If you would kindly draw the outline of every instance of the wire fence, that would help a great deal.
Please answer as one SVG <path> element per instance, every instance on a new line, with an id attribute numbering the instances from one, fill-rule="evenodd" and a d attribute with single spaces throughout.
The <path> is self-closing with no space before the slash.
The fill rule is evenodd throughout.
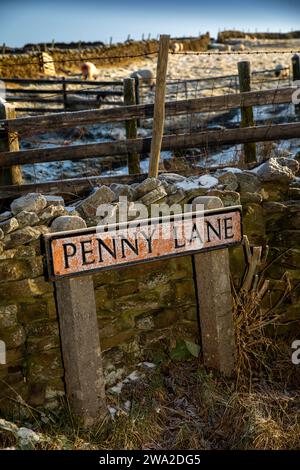
<path id="1" fill-rule="evenodd" d="M 26 87 L 21 81 L 22 87 L 6 88 L 6 100 L 15 104 L 17 111 L 29 113 L 44 112 L 59 112 L 67 109 L 72 110 L 104 106 L 118 106 L 123 104 L 122 98 L 123 92 L 123 82 L 119 80 L 106 82 L 102 81 L 98 85 L 86 84 L 83 80 L 76 83 L 72 80 L 56 80 L 43 80 L 41 84 L 44 88 L 39 87 L 39 81 L 26 79 Z M 171 101 L 183 99 L 193 99 L 223 93 L 235 93 L 239 92 L 238 75 L 222 75 L 189 79 L 168 79 L 167 83 L 166 96 L 167 101 Z M 290 67 L 282 68 L 282 73 L 286 73 L 284 77 L 274 77 L 275 69 L 252 71 L 252 88 L 257 90 L 277 86 L 284 86 L 291 83 Z M 139 103 L 144 104 L 154 102 L 155 92 L 155 87 L 145 84 L 141 81 L 139 85 Z M 11 80 L 7 79 L 4 81 L 9 85 Z M 156 81 L 155 76 L 152 81 Z"/>
<path id="2" fill-rule="evenodd" d="M 290 54 L 288 55 L 299 53 L 299 49 L 275 49 L 271 50 L 254 50 L 232 51 L 219 51 L 215 50 L 197 51 L 185 51 L 177 52 L 170 50 L 169 55 L 194 56 L 230 56 L 234 55 L 236 56 L 243 55 L 248 56 L 255 55 Z M 136 59 L 144 57 L 153 56 L 158 54 L 158 50 L 135 54 L 128 54 L 112 56 L 108 55 L 107 56 L 93 55 L 91 57 L 81 58 L 68 58 L 60 59 L 42 60 L 43 64 L 62 63 L 74 63 L 86 61 L 100 61 L 119 60 Z M 33 65 L 41 66 L 41 60 L 38 59 L 34 61 L 17 62 L 13 61 L 10 63 L 5 60 L 5 67 L 11 67 Z"/>
<path id="3" fill-rule="evenodd" d="M 192 145 L 176 150 L 162 150 L 161 155 L 161 170 L 174 171 L 202 170 L 208 172 L 220 167 L 233 166 L 239 167 L 243 165 L 243 145 L 231 143 L 227 145 L 216 141 L 213 145 L 209 142 L 202 141 L 200 145 Z M 28 181 L 37 183 L 44 180 L 59 179 L 81 176 L 89 177 L 98 175 L 107 176 L 127 174 L 127 154 L 114 157 L 94 158 L 72 161 L 59 161 L 44 163 L 36 163 L 25 165 L 24 170 Z M 75 148 L 77 145 L 109 142 L 116 143 L 124 141 L 126 137 L 125 128 L 122 122 L 100 124 L 96 123 L 88 126 L 79 126 L 74 129 L 67 129 L 54 134 L 51 139 L 48 134 L 36 137 L 28 136 L 21 139 L 21 145 L 23 149 L 54 148 L 58 146 Z M 241 123 L 240 108 L 225 107 L 217 112 L 214 106 L 206 108 L 205 112 L 188 112 L 184 115 L 166 116 L 164 135 L 174 137 L 179 142 L 183 134 L 193 136 L 200 132 L 220 131 L 239 128 Z M 277 89 L 273 89 L 273 98 L 267 105 L 254 107 L 254 113 L 255 125 L 267 125 L 266 134 L 275 124 L 295 122 L 300 118 L 296 113 L 292 104 L 277 104 L 275 100 Z M 257 155 L 258 161 L 262 161 L 269 155 L 281 156 L 293 154 L 300 150 L 300 139 L 293 139 L 257 144 Z M 151 137 L 152 125 L 152 118 L 141 119 L 137 138 Z M 149 154 L 146 150 L 141 156 L 141 172 L 147 172 Z M 180 104 L 181 100 L 174 102 Z"/>
<path id="4" fill-rule="evenodd" d="M 161 168 L 170 171 L 196 170 L 201 169 L 207 172 L 220 167 L 243 165 L 243 144 L 218 145 L 217 141 L 214 145 L 205 143 L 198 146 L 172 151 L 166 150 L 161 152 Z M 100 174 L 104 176 L 127 174 L 127 155 L 122 155 L 117 158 L 111 157 L 86 159 L 27 164 L 23 169 L 27 181 L 37 183 L 45 180 L 70 178 L 80 176 L 95 176 Z M 52 148 L 59 146 L 69 147 L 83 144 L 122 141 L 126 138 L 124 122 L 86 125 L 36 137 L 24 135 L 20 141 L 22 149 Z M 251 87 L 252 91 L 274 90 L 274 101 L 266 105 L 253 107 L 255 125 L 266 125 L 271 127 L 276 124 L 298 121 L 299 117 L 291 103 L 279 104 L 275 103 L 276 91 L 292 83 L 291 67 L 283 67 L 279 75 L 275 76 L 275 68 L 268 68 L 260 70 L 253 70 L 251 76 Z M 197 78 L 169 77 L 167 82 L 166 101 L 180 104 L 182 100 L 200 99 L 204 97 L 225 96 L 239 93 L 239 83 L 238 74 L 231 73 L 207 76 Z M 204 112 L 188 112 L 183 115 L 167 116 L 165 122 L 165 134 L 179 139 L 182 134 L 192 135 L 201 132 L 239 128 L 241 124 L 241 109 L 228 107 L 217 111 L 213 106 Z M 299 139 L 257 144 L 258 162 L 268 155 L 292 155 L 300 150 Z M 170 53 L 172 56 L 194 56 L 243 56 L 266 54 L 293 54 L 296 50 L 274 50 L 270 51 L 201 51 Z M 139 91 L 139 104 L 144 105 L 154 103 L 155 87 L 140 82 Z M 151 137 L 152 117 L 139 119 L 137 138 Z M 84 60 L 102 60 L 132 58 L 154 56 L 156 52 L 142 54 L 99 58 L 94 56 Z M 81 84 L 81 92 L 99 92 L 104 87 Z M 146 152 L 141 154 L 141 172 L 147 171 L 149 154 Z M 49 92 L 46 100 L 62 96 L 54 89 Z M 202 66 L 201 73 L 210 74 L 214 71 Z M 77 85 L 70 85 L 69 94 L 76 93 Z M 67 59 L 59 62 L 82 62 L 82 59 L 71 60 Z M 115 76 L 116 80 L 124 78 Z"/>

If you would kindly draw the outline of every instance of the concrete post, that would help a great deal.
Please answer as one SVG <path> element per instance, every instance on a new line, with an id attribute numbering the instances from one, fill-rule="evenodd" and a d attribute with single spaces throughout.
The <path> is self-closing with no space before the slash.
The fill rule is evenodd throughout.
<path id="1" fill-rule="evenodd" d="M 66 279 L 60 279 L 55 282 L 57 306 L 59 317 L 60 330 L 67 396 L 71 407 L 85 427 L 91 426 L 101 421 L 107 417 L 107 409 L 105 399 L 105 385 L 102 367 L 101 351 L 99 337 L 97 321 L 93 281 L 91 276 L 85 276 Z M 86 227 L 84 220 L 79 217 L 63 216 L 55 219 L 51 227 L 52 232 L 80 229 Z"/>
<path id="2" fill-rule="evenodd" d="M 201 332 L 202 346 L 204 364 L 209 367 L 217 369 L 226 375 L 230 375 L 234 369 L 234 361 L 235 345 L 234 330 L 232 310 L 232 299 L 230 278 L 229 257 L 228 249 L 221 249 L 216 251 L 201 253 L 193 256 L 194 262 L 195 280 L 198 303 L 198 313 Z M 223 207 L 222 201 L 217 197 L 200 197 L 194 199 L 193 204 L 203 204 L 205 210 Z"/>

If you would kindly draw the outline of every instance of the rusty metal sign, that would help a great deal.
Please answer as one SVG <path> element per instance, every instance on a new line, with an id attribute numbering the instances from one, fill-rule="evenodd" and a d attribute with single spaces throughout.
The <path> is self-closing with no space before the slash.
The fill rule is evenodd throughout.
<path id="1" fill-rule="evenodd" d="M 240 243 L 242 239 L 242 218 L 240 205 L 226 208 L 186 213 L 152 219 L 137 220 L 121 224 L 109 225 L 104 228 L 100 226 L 91 228 L 48 234 L 44 236 L 44 241 L 49 279 L 54 280 L 61 278 L 93 273 L 98 271 L 118 268 L 125 266 L 172 257 L 198 253 L 232 246 Z"/>

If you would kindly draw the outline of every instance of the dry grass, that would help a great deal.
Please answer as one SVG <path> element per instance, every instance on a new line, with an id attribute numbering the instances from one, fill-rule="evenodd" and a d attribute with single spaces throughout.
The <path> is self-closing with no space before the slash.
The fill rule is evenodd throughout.
<path id="1" fill-rule="evenodd" d="M 39 433 L 41 441 L 34 446 L 38 449 L 156 449 L 162 450 L 199 449 L 300 449 L 300 380 L 297 366 L 292 365 L 290 344 L 300 333 L 300 329 L 293 331 L 293 338 L 279 337 L 268 335 L 268 328 L 275 326 L 280 319 L 275 308 L 284 299 L 279 299 L 273 308 L 263 308 L 262 300 L 268 284 L 264 278 L 266 254 L 257 247 L 252 250 L 246 245 L 247 258 L 250 262 L 239 290 L 234 292 L 234 317 L 237 351 L 236 372 L 232 378 L 225 378 L 216 372 L 206 371 L 200 360 L 170 361 L 148 372 L 143 379 L 124 386 L 121 395 L 108 394 L 108 404 L 118 411 L 108 427 L 106 423 L 88 431 L 80 429 L 65 402 L 59 412 L 42 412 L 29 409 L 27 422 L 13 421 L 19 426 L 27 426 Z M 12 433 L 0 430 L 0 447 L 16 446 L 16 439 Z M 283 298 L 289 291 L 289 283 L 286 279 L 287 285 Z M 129 409 L 124 405 L 130 403 Z"/>
<path id="2" fill-rule="evenodd" d="M 273 337 L 266 334 L 266 328 L 277 324 L 280 317 L 273 308 L 265 309 L 261 308 L 257 291 L 243 292 L 242 289 L 239 293 L 235 293 L 234 300 L 234 307 L 233 311 L 236 337 L 236 374 L 238 382 L 247 382 L 251 389 L 252 379 L 259 377 L 263 374 L 268 375 L 270 373 L 272 365 L 269 358 L 279 356 L 279 347 Z"/>
<path id="3" fill-rule="evenodd" d="M 125 388 L 121 397 L 115 398 L 109 395 L 109 403 L 119 409 L 108 430 L 104 425 L 87 432 L 77 426 L 67 406 L 63 407 L 59 413 L 48 412 L 48 423 L 42 423 L 39 416 L 19 425 L 27 426 L 39 433 L 42 439 L 34 448 L 41 449 L 173 449 L 300 449 L 300 392 L 283 382 L 268 381 L 265 377 L 253 381 L 250 388 L 246 381 L 237 385 L 236 379 L 225 379 L 217 374 L 210 373 L 196 360 L 182 362 L 171 362 L 151 373 L 143 380 Z M 1 447 L 16 446 L 15 438 L 7 432 L 1 432 L 0 437 Z M 127 412 L 123 411 L 125 400 L 131 400 L 131 409 Z"/>

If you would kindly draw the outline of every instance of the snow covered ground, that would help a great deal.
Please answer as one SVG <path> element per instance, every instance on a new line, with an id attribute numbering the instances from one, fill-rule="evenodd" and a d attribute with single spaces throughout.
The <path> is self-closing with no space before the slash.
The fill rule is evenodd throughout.
<path id="1" fill-rule="evenodd" d="M 252 71 L 274 69 L 276 65 L 290 66 L 292 53 L 285 54 L 274 52 L 270 44 L 265 41 L 260 41 L 251 48 L 256 51 L 264 50 L 273 51 L 269 54 L 263 53 L 253 55 L 241 54 L 220 54 L 210 51 L 206 54 L 169 55 L 167 100 L 177 100 L 189 98 L 195 98 L 236 92 L 237 83 L 235 78 L 188 83 L 187 85 L 179 83 L 183 80 L 206 78 L 237 74 L 237 62 L 243 60 L 250 60 Z M 126 160 L 122 161 L 120 168 L 115 165 L 110 168 L 102 168 L 100 160 L 90 159 L 77 162 L 68 161 L 29 165 L 24 166 L 26 181 L 32 182 L 80 176 L 103 175 L 114 175 L 127 173 Z M 25 140 L 20 143 L 23 148 L 52 147 L 62 145 L 73 145 L 111 140 L 121 140 L 125 138 L 125 132 L 123 123 L 111 125 L 108 124 L 88 127 L 80 138 L 70 134 L 65 135 L 55 133 Z M 208 113 L 200 115 L 168 119 L 166 123 L 167 132 L 179 133 L 194 128 L 202 129 L 220 124 L 225 127 L 229 125 L 237 125 L 240 119 L 240 114 L 238 110 L 229 115 L 222 113 Z M 108 66 L 99 68 L 99 80 L 106 80 L 123 79 L 139 68 L 150 68 L 155 74 L 156 66 L 156 58 L 151 56 L 125 66 Z M 222 164 L 233 164 L 240 156 L 242 147 L 238 145 L 227 148 L 223 148 L 205 151 L 205 158 L 199 159 L 198 166 L 216 166 Z M 295 118 L 292 105 L 255 107 L 255 120 L 271 122 L 278 119 L 282 122 Z M 265 75 L 255 75 L 253 89 L 275 88 L 289 85 L 291 79 L 278 80 L 270 73 Z M 293 41 L 287 42 L 276 41 L 275 47 L 289 51 L 296 48 L 300 49 L 300 41 Z M 294 140 L 279 143 L 283 147 L 294 153 L 300 150 L 300 140 Z M 141 89 L 141 102 L 153 102 L 155 92 L 146 87 Z M 139 137 L 151 136 L 151 120 L 143 121 L 139 131 Z M 141 168 L 145 173 L 148 168 L 148 159 L 144 158 L 141 162 Z M 171 152 L 162 152 L 162 158 L 172 158 Z"/>

